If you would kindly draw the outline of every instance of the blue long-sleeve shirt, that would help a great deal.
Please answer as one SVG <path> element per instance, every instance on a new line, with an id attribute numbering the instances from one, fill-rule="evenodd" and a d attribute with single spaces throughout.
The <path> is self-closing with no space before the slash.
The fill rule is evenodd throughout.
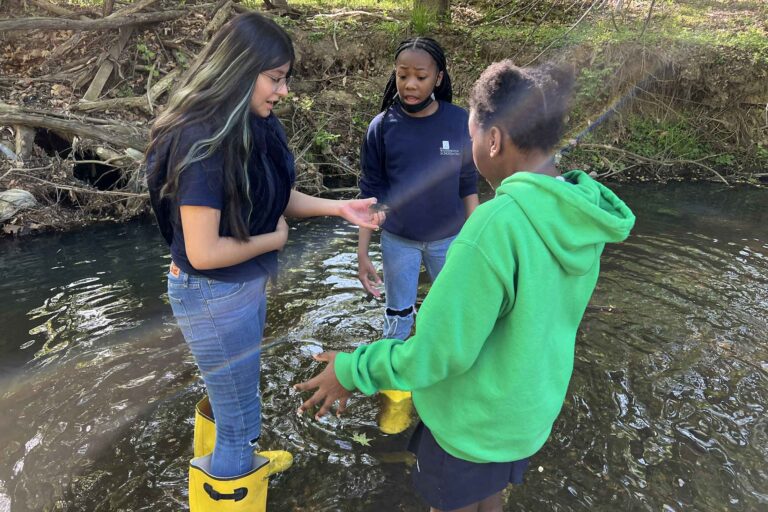
<path id="1" fill-rule="evenodd" d="M 438 110 L 428 117 L 413 117 L 408 115 L 396 104 L 378 115 L 370 123 L 362 150 L 360 188 L 362 197 L 375 197 L 390 207 L 383 228 L 398 236 L 417 241 L 434 241 L 456 235 L 464 224 L 465 212 L 462 198 L 477 193 L 478 174 L 473 162 L 471 144 L 468 131 L 468 113 L 460 107 L 440 101 Z"/>

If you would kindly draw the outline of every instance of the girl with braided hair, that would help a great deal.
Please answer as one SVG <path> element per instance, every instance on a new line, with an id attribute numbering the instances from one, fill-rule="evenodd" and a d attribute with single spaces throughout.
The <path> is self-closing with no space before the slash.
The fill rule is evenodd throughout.
<path id="1" fill-rule="evenodd" d="M 395 53 L 395 66 L 385 89 L 380 112 L 370 123 L 361 153 L 361 198 L 376 197 L 389 207 L 381 236 L 386 303 L 384 337 L 404 340 L 410 336 L 414 320 L 420 269 L 423 262 L 433 282 L 444 264 L 448 247 L 478 203 L 477 172 L 473 163 L 465 110 L 452 104 L 452 88 L 443 50 L 433 38 L 417 37 L 401 42 Z M 383 391 L 382 413 L 379 424 L 383 432 L 393 434 L 405 430 L 410 422 L 410 393 Z M 368 253 L 372 230 L 360 228 L 358 247 L 358 277 L 367 292 L 379 298 L 381 281 Z"/>
<path id="2" fill-rule="evenodd" d="M 362 198 L 376 197 L 389 207 L 381 238 L 386 306 L 384 338 L 406 339 L 410 334 L 414 318 L 419 271 L 422 261 L 433 281 L 443 265 L 448 246 L 478 203 L 476 170 L 472 161 L 471 144 L 467 128 L 468 113 L 452 103 L 452 89 L 443 48 L 432 38 L 418 37 L 401 42 L 395 53 L 395 67 L 385 88 L 380 112 L 370 123 L 361 153 L 361 169 L 360 189 Z M 359 279 L 368 292 L 378 297 L 381 293 L 376 287 L 381 281 L 368 255 L 371 230 L 361 228 L 358 247 Z"/>

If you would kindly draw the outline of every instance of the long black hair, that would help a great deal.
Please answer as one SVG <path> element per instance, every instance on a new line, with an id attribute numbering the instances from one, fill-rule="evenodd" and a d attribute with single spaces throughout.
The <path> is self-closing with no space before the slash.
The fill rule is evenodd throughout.
<path id="1" fill-rule="evenodd" d="M 428 53 L 436 63 L 438 72 L 443 72 L 443 78 L 440 84 L 433 90 L 436 99 L 452 103 L 452 87 L 450 78 L 446 66 L 447 62 L 442 48 L 437 41 L 428 37 L 414 37 L 401 42 L 395 52 L 395 61 L 401 53 L 407 50 L 422 50 Z M 387 110 L 394 102 L 397 95 L 396 80 L 396 71 L 393 70 L 387 83 L 384 92 L 382 100 L 381 111 Z"/>
<path id="2" fill-rule="evenodd" d="M 274 184 L 267 175 L 257 175 L 256 182 L 252 184 L 248 171 L 248 164 L 254 141 L 249 120 L 251 113 L 250 102 L 259 73 L 289 63 L 292 70 L 295 59 L 292 41 L 286 32 L 273 21 L 257 13 L 244 13 L 233 18 L 217 33 L 185 75 L 179 87 L 170 100 L 167 108 L 158 118 L 152 127 L 147 155 L 168 147 L 167 158 L 153 158 L 153 168 L 148 168 L 148 179 L 155 179 L 162 183 L 162 197 L 174 197 L 178 190 L 180 175 L 190 164 L 204 160 L 219 150 L 222 156 L 225 200 L 221 224 L 233 236 L 244 241 L 249 236 L 248 221 L 252 219 L 262 223 L 267 214 L 267 208 L 255 208 L 250 202 L 250 190 L 257 191 L 258 195 L 270 198 L 274 196 Z M 206 135 L 189 146 L 180 143 L 180 136 L 186 129 L 199 130 L 203 126 Z"/>

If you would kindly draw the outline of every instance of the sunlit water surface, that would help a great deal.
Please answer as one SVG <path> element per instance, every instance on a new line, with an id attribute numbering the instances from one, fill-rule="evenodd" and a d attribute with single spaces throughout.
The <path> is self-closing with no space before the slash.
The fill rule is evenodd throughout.
<path id="1" fill-rule="evenodd" d="M 696 185 L 660 187 L 622 186 L 618 190 L 638 215 L 637 227 L 628 242 L 606 248 L 599 284 L 578 335 L 575 372 L 564 408 L 547 445 L 534 458 L 524 486 L 509 490 L 506 510 L 640 510 L 659 511 L 768 510 L 768 204 L 768 191 Z M 0 243 L 0 464 L 0 511 L 177 511 L 186 507 L 187 466 L 191 453 L 193 407 L 203 390 L 190 354 L 174 324 L 164 293 L 168 254 L 153 223 L 148 221 L 89 228 L 81 232 Z M 403 452 L 409 435 L 385 436 L 376 429 L 377 400 L 358 397 L 345 418 L 316 422 L 294 414 L 301 398 L 289 387 L 319 370 L 310 355 L 325 349 L 348 350 L 376 338 L 382 327 L 380 303 L 366 300 L 356 279 L 356 231 L 341 222 L 329 219 L 294 223 L 279 282 L 271 288 L 262 377 L 264 420 L 263 447 L 288 449 L 296 455 L 293 469 L 270 480 L 270 510 L 353 511 L 425 510 L 410 486 L 412 459 Z M 354 441 L 354 434 L 366 434 L 370 447 Z"/>

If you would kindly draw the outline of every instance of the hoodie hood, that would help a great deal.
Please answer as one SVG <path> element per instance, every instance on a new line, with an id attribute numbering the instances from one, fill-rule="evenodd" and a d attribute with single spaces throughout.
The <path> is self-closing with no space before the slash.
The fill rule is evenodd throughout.
<path id="1" fill-rule="evenodd" d="M 588 272 L 598 260 L 605 242 L 619 242 L 627 238 L 635 222 L 635 216 L 623 201 L 610 190 L 581 171 L 572 171 L 562 175 L 567 181 L 558 180 L 550 176 L 527 172 L 518 172 L 505 179 L 497 189 L 496 196 L 508 195 L 518 204 L 551 253 L 568 274 L 582 275 Z"/>

